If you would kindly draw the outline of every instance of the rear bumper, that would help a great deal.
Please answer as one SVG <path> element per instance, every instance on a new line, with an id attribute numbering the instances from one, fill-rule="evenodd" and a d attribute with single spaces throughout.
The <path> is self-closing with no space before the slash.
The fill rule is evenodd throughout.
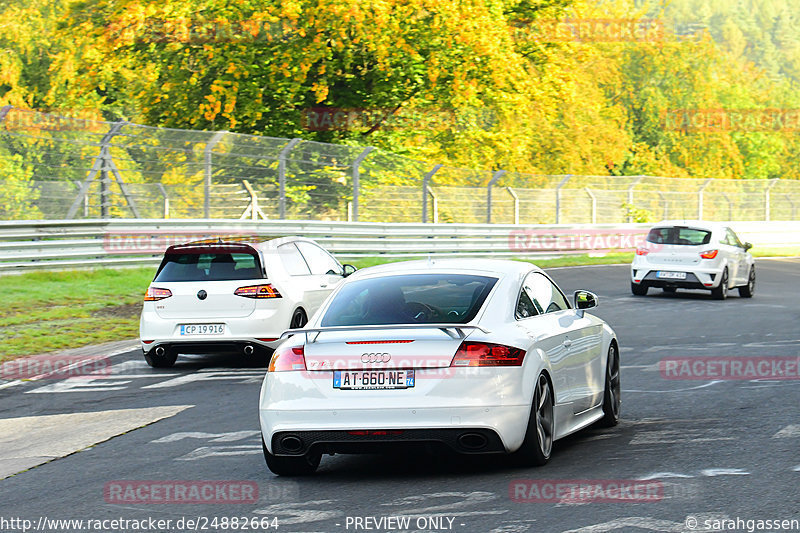
<path id="1" fill-rule="evenodd" d="M 147 353 L 158 346 L 175 347 L 188 353 L 204 353 L 231 350 L 240 351 L 247 344 L 273 349 L 283 342 L 279 338 L 283 331 L 282 320 L 277 320 L 272 310 L 262 312 L 258 310 L 248 317 L 193 319 L 167 319 L 159 317 L 155 312 L 144 309 L 140 319 L 140 335 L 142 351 Z M 225 328 L 223 335 L 180 335 L 180 324 L 199 324 L 223 324 Z M 274 340 L 258 340 L 260 339 L 276 339 Z"/>
<path id="2" fill-rule="evenodd" d="M 396 447 L 407 448 L 414 445 L 430 445 L 448 448 L 453 451 L 468 454 L 505 453 L 505 448 L 498 434 L 489 428 L 443 428 L 403 430 L 399 429 L 372 431 L 286 431 L 273 434 L 271 441 L 272 454 L 282 456 L 295 456 L 307 453 L 372 453 Z"/>
<path id="3" fill-rule="evenodd" d="M 663 288 L 667 287 L 691 289 L 703 289 L 710 290 L 716 288 L 719 284 L 724 267 L 703 269 L 697 268 L 683 268 L 672 265 L 659 268 L 648 266 L 640 266 L 634 265 L 631 269 L 631 282 L 649 287 Z M 660 278 L 656 276 L 659 271 L 676 272 L 682 272 L 686 273 L 686 279 Z"/>

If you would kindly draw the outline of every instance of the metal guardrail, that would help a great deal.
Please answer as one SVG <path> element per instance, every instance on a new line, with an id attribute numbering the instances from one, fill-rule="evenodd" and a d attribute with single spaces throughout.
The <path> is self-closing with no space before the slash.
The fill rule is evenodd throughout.
<path id="1" fill-rule="evenodd" d="M 316 240 L 343 260 L 364 257 L 395 257 L 437 255 L 460 256 L 523 257 L 632 250 L 642 241 L 651 224 L 563 225 L 372 223 L 270 220 L 252 221 L 207 219 L 159 220 L 112 219 L 108 220 L 0 221 L 0 272 L 22 271 L 29 269 L 50 269 L 106 267 L 156 264 L 168 245 L 209 238 L 261 240 L 290 235 L 302 235 Z M 762 247 L 800 247 L 800 222 L 733 222 L 732 226 L 742 239 Z"/>

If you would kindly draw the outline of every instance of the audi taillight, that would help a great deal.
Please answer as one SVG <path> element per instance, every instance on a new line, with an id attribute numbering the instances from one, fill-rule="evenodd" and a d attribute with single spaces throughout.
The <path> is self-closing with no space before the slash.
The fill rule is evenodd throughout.
<path id="1" fill-rule="evenodd" d="M 297 347 L 286 347 L 276 350 L 271 358 L 268 371 L 272 372 L 306 370 L 306 366 L 304 356 L 304 345 Z"/>
<path id="2" fill-rule="evenodd" d="M 270 284 L 265 284 L 263 285 L 258 285 L 241 287 L 237 288 L 234 292 L 235 295 L 248 298 L 260 299 L 265 298 L 280 298 L 282 297 L 279 291 Z"/>
<path id="3" fill-rule="evenodd" d="M 496 366 L 521 366 L 526 352 L 520 349 L 499 344 L 463 341 L 460 346 L 451 364 L 451 367 Z"/>
<path id="4" fill-rule="evenodd" d="M 710 250 L 700 253 L 700 257 L 704 259 L 714 259 L 717 255 L 719 250 L 715 249 L 714 250 Z"/>
<path id="5" fill-rule="evenodd" d="M 144 301 L 156 301 L 164 299 L 172 296 L 171 290 L 161 288 L 149 287 L 146 292 L 144 299 Z"/>
<path id="6" fill-rule="evenodd" d="M 649 252 L 649 250 L 645 248 L 637 248 L 636 251 L 636 255 L 643 256 L 647 255 Z"/>

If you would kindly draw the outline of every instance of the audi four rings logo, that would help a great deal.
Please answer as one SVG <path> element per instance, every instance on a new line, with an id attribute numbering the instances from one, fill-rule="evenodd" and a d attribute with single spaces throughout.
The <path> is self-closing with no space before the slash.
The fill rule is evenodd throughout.
<path id="1" fill-rule="evenodd" d="M 365 353 L 361 355 L 361 361 L 364 363 L 385 363 L 391 361 L 391 355 L 388 353 Z"/>

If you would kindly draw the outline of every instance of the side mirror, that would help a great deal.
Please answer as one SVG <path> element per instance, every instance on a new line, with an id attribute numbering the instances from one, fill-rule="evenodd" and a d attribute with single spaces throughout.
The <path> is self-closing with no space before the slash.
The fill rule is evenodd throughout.
<path id="1" fill-rule="evenodd" d="M 574 292 L 574 306 L 577 310 L 578 316 L 582 318 L 585 310 L 597 307 L 599 299 L 597 295 L 589 291 L 583 290 L 579 290 Z"/>
<path id="2" fill-rule="evenodd" d="M 352 274 L 358 270 L 354 266 L 349 264 L 345 264 L 344 266 L 343 264 L 343 277 L 347 277 Z"/>
<path id="3" fill-rule="evenodd" d="M 750 250 L 753 246 L 751 243 L 747 242 L 745 242 L 743 246 L 744 250 L 746 251 Z"/>

